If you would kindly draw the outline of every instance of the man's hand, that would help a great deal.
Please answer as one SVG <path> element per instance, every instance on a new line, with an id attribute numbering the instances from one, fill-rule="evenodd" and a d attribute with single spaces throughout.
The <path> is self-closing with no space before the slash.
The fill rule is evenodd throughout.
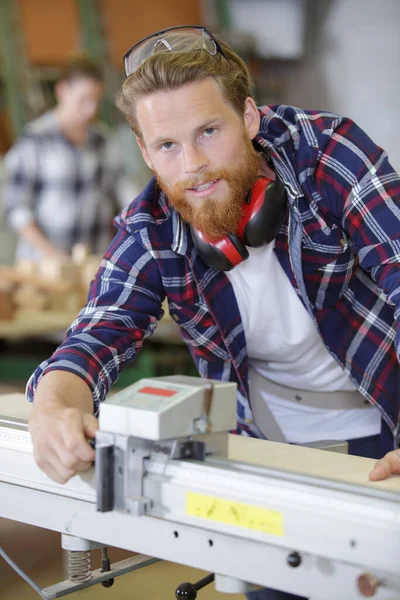
<path id="1" fill-rule="evenodd" d="M 77 376 L 67 372 L 59 371 L 52 371 L 45 375 L 39 383 L 34 400 L 32 413 L 29 424 L 29 428 L 33 445 L 35 459 L 39 467 L 52 479 L 59 483 L 65 483 L 77 473 L 88 470 L 94 460 L 95 453 L 88 440 L 94 437 L 98 427 L 98 422 L 91 412 L 93 403 L 90 391 L 85 382 Z"/>
<path id="2" fill-rule="evenodd" d="M 395 450 L 388 453 L 381 459 L 376 463 L 372 471 L 369 476 L 370 480 L 375 481 L 384 479 L 391 475 L 398 474 L 400 475 L 400 448 L 399 450 Z"/>
<path id="3" fill-rule="evenodd" d="M 97 419 L 92 415 L 77 408 L 70 408 L 56 402 L 49 401 L 33 409 L 29 425 L 34 451 L 34 457 L 39 467 L 51 478 L 59 483 L 65 483 L 72 477 L 78 473 L 89 469 L 94 459 L 94 451 L 88 442 L 88 438 L 94 437 L 98 428 Z"/>
<path id="4" fill-rule="evenodd" d="M 61 261 L 69 261 L 70 259 L 67 253 L 65 253 L 57 249 L 45 236 L 37 225 L 32 222 L 19 229 L 19 235 L 22 237 L 37 250 L 38 250 L 43 257 L 57 259 Z"/>

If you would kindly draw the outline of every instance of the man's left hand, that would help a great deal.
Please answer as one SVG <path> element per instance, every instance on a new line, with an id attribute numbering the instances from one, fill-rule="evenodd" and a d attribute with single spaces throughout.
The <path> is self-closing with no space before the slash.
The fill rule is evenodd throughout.
<path id="1" fill-rule="evenodd" d="M 400 475 L 400 448 L 399 450 L 395 450 L 388 453 L 381 459 L 375 464 L 374 468 L 371 472 L 369 476 L 370 480 L 375 481 L 381 480 L 385 479 L 391 475 L 398 474 Z"/>

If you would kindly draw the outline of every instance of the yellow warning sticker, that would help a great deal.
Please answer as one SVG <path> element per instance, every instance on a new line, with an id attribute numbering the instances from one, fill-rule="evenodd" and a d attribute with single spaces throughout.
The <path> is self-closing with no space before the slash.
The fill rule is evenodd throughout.
<path id="1" fill-rule="evenodd" d="M 240 527 L 282 537 L 284 534 L 283 514 L 278 511 L 259 507 L 230 500 L 214 497 L 192 492 L 187 492 L 186 497 L 186 514 L 192 516 Z"/>

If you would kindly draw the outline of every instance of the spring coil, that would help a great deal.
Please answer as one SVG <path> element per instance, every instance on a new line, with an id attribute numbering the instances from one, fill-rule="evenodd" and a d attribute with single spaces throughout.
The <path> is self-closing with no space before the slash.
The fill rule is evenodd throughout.
<path id="1" fill-rule="evenodd" d="M 83 583 L 88 581 L 92 578 L 91 571 L 91 564 L 90 551 L 68 551 L 68 563 L 69 581 L 76 583 Z"/>

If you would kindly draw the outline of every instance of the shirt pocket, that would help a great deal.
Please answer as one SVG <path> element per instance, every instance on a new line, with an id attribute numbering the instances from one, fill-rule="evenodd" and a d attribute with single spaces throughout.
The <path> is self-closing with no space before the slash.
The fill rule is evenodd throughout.
<path id="1" fill-rule="evenodd" d="M 302 243 L 302 257 L 303 275 L 308 297 L 316 309 L 333 307 L 345 292 L 354 273 L 358 266 L 358 257 L 351 240 L 343 229 L 334 224 L 329 228 L 304 235 Z"/>

